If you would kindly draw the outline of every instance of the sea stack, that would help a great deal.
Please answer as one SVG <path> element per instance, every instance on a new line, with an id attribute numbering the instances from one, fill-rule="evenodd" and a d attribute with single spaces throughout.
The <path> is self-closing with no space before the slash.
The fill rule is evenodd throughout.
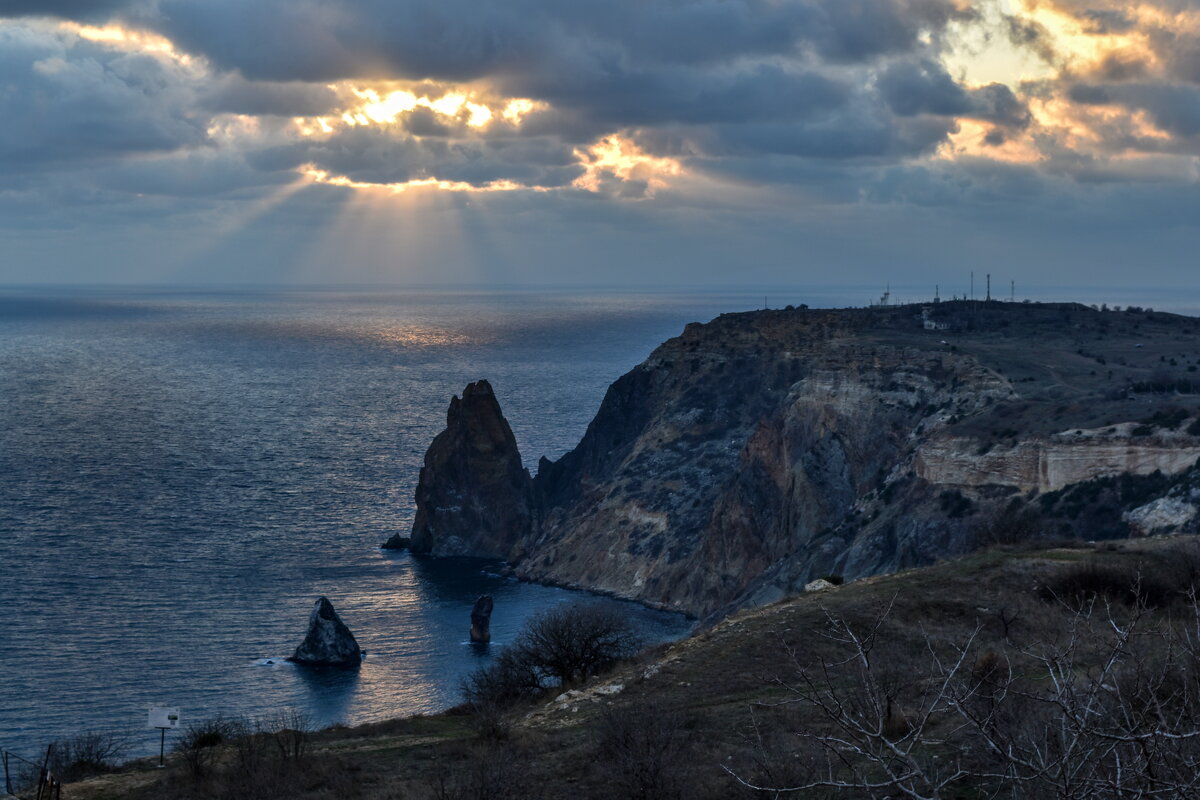
<path id="1" fill-rule="evenodd" d="M 490 643 L 490 619 L 493 609 L 493 598 L 489 595 L 482 595 L 476 602 L 471 613 L 470 640 L 475 643 Z"/>
<path id="2" fill-rule="evenodd" d="M 357 668 L 361 662 L 361 651 L 354 636 L 337 614 L 327 597 L 319 597 L 310 616 L 308 632 L 304 640 L 288 660 L 301 664 L 315 666 L 332 666 L 346 668 Z"/>
<path id="3" fill-rule="evenodd" d="M 524 467 L 511 429 L 504 417 L 490 384 L 485 379 L 467 385 L 461 396 L 452 398 L 448 411 L 446 428 L 434 439 L 425 456 L 416 491 L 416 511 L 409 545 L 413 554 L 507 558 L 514 545 L 528 537 L 532 528 L 531 505 L 532 479 Z"/>

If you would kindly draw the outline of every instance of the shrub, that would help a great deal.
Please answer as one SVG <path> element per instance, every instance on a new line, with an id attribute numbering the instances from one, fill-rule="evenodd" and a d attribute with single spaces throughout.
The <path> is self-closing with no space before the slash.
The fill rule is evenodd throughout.
<path id="1" fill-rule="evenodd" d="M 50 772 L 62 781 L 71 782 L 110 771 L 126 758 L 130 748 L 130 740 L 117 734 L 89 731 L 54 743 L 49 765 Z"/>
<path id="2" fill-rule="evenodd" d="M 239 731 L 239 722 L 222 717 L 216 717 L 189 725 L 177 742 L 174 749 L 182 757 L 190 772 L 197 777 L 207 773 L 215 761 L 221 746 Z"/>
<path id="3" fill-rule="evenodd" d="M 504 738 L 507 728 L 503 713 L 517 704 L 542 696 L 549 687 L 578 684 L 611 667 L 618 661 L 636 655 L 642 644 L 624 615 L 615 609 L 597 604 L 582 603 L 558 607 L 538 614 L 530 620 L 512 645 L 501 652 L 493 662 L 474 671 L 462 682 L 461 689 L 468 709 L 474 714 L 481 733 L 487 738 Z"/>
<path id="4" fill-rule="evenodd" d="M 481 746 L 465 753 L 466 763 L 452 768 L 448 765 L 429 778 L 429 791 L 425 796 L 433 800 L 536 800 L 540 795 L 539 788 L 530 777 L 528 758 L 508 747 Z"/>
<path id="5" fill-rule="evenodd" d="M 1160 607 L 1170 602 L 1178 594 L 1178 587 L 1162 575 L 1148 569 L 1149 563 L 1140 561 L 1132 564 L 1109 564 L 1089 562 L 1075 566 L 1063 571 L 1042 585 L 1040 592 L 1043 599 L 1064 601 L 1075 607 L 1082 607 L 1098 600 L 1106 600 L 1150 607 Z"/>
<path id="6" fill-rule="evenodd" d="M 294 708 L 281 711 L 268 721 L 268 729 L 276 748 L 276 753 L 283 761 L 302 761 L 308 753 L 311 743 L 311 738 L 315 727 L 311 717 L 304 712 Z"/>
<path id="7" fill-rule="evenodd" d="M 493 662 L 474 671 L 463 681 L 461 688 L 465 701 L 472 711 L 479 712 L 508 708 L 522 701 L 538 698 L 544 690 L 541 674 L 524 656 L 518 648 L 507 648 Z"/>
<path id="8" fill-rule="evenodd" d="M 613 666 L 617 661 L 635 655 L 642 644 L 625 615 L 611 607 L 597 604 L 579 603 L 550 609 L 533 617 L 514 643 L 520 661 L 546 678 L 561 685 L 577 684 Z"/>
<path id="9" fill-rule="evenodd" d="M 1043 537 L 1044 532 L 1036 514 L 1028 511 L 1023 512 L 1010 506 L 1009 509 L 992 515 L 971 529 L 970 533 L 972 549 L 981 549 L 994 546 L 1013 546 L 1028 543 Z"/>
<path id="10" fill-rule="evenodd" d="M 689 739 L 681 716 L 650 703 L 636 709 L 608 707 L 599 719 L 597 768 L 602 772 L 612 797 L 624 800 L 671 800 L 694 796 L 689 779 L 693 766 L 688 759 Z"/>

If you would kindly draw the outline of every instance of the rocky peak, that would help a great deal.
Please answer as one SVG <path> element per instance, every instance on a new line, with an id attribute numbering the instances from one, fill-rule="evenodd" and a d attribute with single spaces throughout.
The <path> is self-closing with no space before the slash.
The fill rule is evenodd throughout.
<path id="1" fill-rule="evenodd" d="M 337 614 L 331 602 L 325 597 L 319 597 L 310 615 L 308 632 L 305 638 L 289 660 L 297 663 L 316 666 L 357 667 L 361 661 L 361 651 L 353 635 Z"/>
<path id="2" fill-rule="evenodd" d="M 461 555 L 503 558 L 531 530 L 531 478 L 523 466 L 514 435 L 502 413 L 491 386 L 485 379 L 467 385 L 461 397 L 455 396 L 449 404 L 446 429 L 434 439 L 425 456 L 416 491 L 416 509 L 410 545 L 413 552 L 441 555 Z"/>

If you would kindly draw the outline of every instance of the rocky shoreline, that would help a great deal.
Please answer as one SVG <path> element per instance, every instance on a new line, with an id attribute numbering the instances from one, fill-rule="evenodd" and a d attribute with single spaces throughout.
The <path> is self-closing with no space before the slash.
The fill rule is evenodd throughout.
<path id="1" fill-rule="evenodd" d="M 528 473 L 490 383 L 477 380 L 450 402 L 446 428 L 430 445 L 420 477 L 410 548 L 417 554 L 486 556 L 505 560 L 518 578 L 602 593 L 700 617 L 776 600 L 827 574 L 860 577 L 933 562 L 1009 536 L 1099 538 L 1195 530 L 1200 493 L 1192 490 L 1200 447 L 1200 401 L 1187 404 L 1200 382 L 1189 383 L 1200 359 L 1200 323 L 1193 318 L 1136 309 L 1115 312 L 1077 304 L 954 303 L 839 310 L 788 309 L 724 315 L 709 323 L 691 325 L 612 385 L 580 444 L 557 461 L 541 460 L 535 476 Z"/>

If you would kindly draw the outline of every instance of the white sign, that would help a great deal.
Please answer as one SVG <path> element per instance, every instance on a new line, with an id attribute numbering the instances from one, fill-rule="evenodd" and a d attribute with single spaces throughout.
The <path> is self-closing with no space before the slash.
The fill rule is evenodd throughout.
<path id="1" fill-rule="evenodd" d="M 148 722 L 148 727 L 164 729 L 167 728 L 173 729 L 179 727 L 180 721 L 180 713 L 178 708 L 155 707 L 149 709 Z"/>

